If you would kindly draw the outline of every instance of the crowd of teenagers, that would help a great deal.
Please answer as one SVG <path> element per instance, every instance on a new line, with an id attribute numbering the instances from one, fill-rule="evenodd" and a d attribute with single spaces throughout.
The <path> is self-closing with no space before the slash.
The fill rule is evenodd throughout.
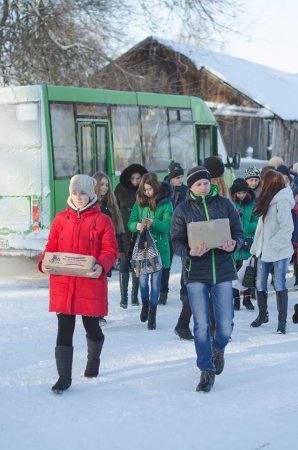
<path id="1" fill-rule="evenodd" d="M 278 316 L 277 333 L 285 335 L 288 309 L 288 293 L 286 279 L 289 263 L 293 262 L 295 279 L 294 286 L 298 290 L 297 252 L 298 246 L 298 179 L 278 157 L 272 159 L 262 171 L 253 166 L 246 169 L 243 178 L 236 178 L 229 189 L 224 178 L 224 164 L 218 156 L 205 158 L 204 165 L 193 166 L 186 174 L 186 184 L 183 183 L 184 170 L 178 162 L 171 160 L 164 181 L 159 181 L 157 175 L 149 172 L 142 165 L 133 164 L 124 169 L 114 192 L 108 175 L 99 171 L 92 176 L 76 175 L 71 178 L 66 210 L 57 214 L 52 224 L 45 249 L 39 261 L 39 270 L 49 274 L 50 297 L 49 310 L 57 314 L 58 326 L 55 351 L 56 364 L 59 377 L 51 389 L 58 394 L 70 387 L 72 379 L 73 341 L 76 317 L 80 314 L 86 332 L 87 348 L 87 363 L 84 376 L 92 378 L 99 374 L 100 358 L 105 338 L 102 330 L 108 311 L 108 280 L 118 259 L 120 291 L 119 295 L 120 307 L 127 310 L 129 303 L 129 284 L 131 306 L 141 306 L 140 321 L 146 323 L 149 330 L 156 330 L 158 305 L 166 305 L 170 288 L 170 271 L 174 253 L 181 259 L 180 297 L 181 312 L 174 330 L 180 338 L 194 341 L 200 377 L 196 390 L 207 392 L 213 387 L 215 376 L 223 372 L 225 348 L 231 338 L 234 325 L 234 312 L 243 306 L 250 311 L 256 309 L 252 300 L 256 300 L 258 315 L 250 325 L 255 328 L 269 321 L 267 306 L 268 280 L 270 273 L 276 296 Z M 62 252 L 93 256 L 96 262 L 91 272 L 84 277 L 56 275 L 44 264 L 45 252 Z M 230 227 L 230 239 L 225 239 L 216 247 L 201 241 L 193 248 L 189 246 L 188 225 L 192 222 L 203 222 L 228 218 Z M 256 288 L 238 289 L 233 282 L 238 279 L 237 272 L 253 254 L 257 259 Z M 152 270 L 145 272 L 132 270 L 133 255 L 137 248 L 146 248 Z M 149 257 L 149 236 L 156 253 Z M 298 322 L 298 304 L 293 317 L 294 324 Z M 193 318 L 193 331 L 189 326 Z"/>

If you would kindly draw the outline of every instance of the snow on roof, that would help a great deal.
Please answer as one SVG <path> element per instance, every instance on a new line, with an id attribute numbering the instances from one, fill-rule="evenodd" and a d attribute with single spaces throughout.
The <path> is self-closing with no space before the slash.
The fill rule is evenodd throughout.
<path id="1" fill-rule="evenodd" d="M 286 120 L 298 120 L 298 74 L 284 72 L 249 61 L 231 56 L 204 48 L 162 39 L 153 36 L 152 39 L 182 54 L 187 57 L 195 64 L 198 69 L 204 67 L 224 81 L 261 105 L 269 109 L 275 114 Z"/>

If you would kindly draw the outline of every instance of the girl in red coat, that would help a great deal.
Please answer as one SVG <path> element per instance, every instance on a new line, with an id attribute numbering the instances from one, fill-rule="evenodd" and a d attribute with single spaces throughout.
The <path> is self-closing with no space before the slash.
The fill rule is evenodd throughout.
<path id="1" fill-rule="evenodd" d="M 53 392 L 60 392 L 68 389 L 71 384 L 73 349 L 73 337 L 76 315 L 81 315 L 86 334 L 88 350 L 87 366 L 84 375 L 88 377 L 97 377 L 99 368 L 101 351 L 104 341 L 104 336 L 99 324 L 98 317 L 107 315 L 108 308 L 107 299 L 107 274 L 115 262 L 117 255 L 117 244 L 114 227 L 110 218 L 101 213 L 94 189 L 97 181 L 87 175 L 75 175 L 70 182 L 69 191 L 70 195 L 67 201 L 68 206 L 66 210 L 57 214 L 52 224 L 45 252 L 62 252 L 93 256 L 96 260 L 92 273 L 88 274 L 97 277 L 95 278 L 55 275 L 43 265 L 43 255 L 39 264 L 39 269 L 43 272 L 50 272 L 50 300 L 49 311 L 57 313 L 58 321 L 58 332 L 55 351 L 56 362 L 59 378 L 52 388 Z"/>

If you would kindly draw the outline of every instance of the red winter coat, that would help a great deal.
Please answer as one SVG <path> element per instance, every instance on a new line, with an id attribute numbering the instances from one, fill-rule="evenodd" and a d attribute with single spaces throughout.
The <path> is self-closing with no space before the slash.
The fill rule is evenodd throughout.
<path id="1" fill-rule="evenodd" d="M 97 279 L 58 275 L 50 275 L 50 298 L 49 311 L 67 314 L 90 316 L 106 316 L 108 311 L 107 290 L 107 277 L 106 275 L 113 265 L 117 256 L 117 244 L 114 227 L 110 218 L 99 211 L 98 203 L 89 209 L 81 213 L 79 218 L 77 212 L 68 207 L 64 212 L 58 213 L 54 219 L 49 235 L 48 241 L 45 248 L 45 252 L 61 252 L 95 256 L 96 260 L 103 268 L 103 274 Z M 39 263 L 39 269 L 41 272 L 41 265 L 44 255 L 43 254 Z"/>

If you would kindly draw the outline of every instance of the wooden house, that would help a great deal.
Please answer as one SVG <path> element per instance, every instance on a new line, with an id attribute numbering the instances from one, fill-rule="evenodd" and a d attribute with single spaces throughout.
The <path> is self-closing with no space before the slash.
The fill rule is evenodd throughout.
<path id="1" fill-rule="evenodd" d="M 152 37 L 148 37 L 122 55 L 116 60 L 104 68 L 101 74 L 101 87 L 111 89 L 157 92 L 198 96 L 207 102 L 217 118 L 227 150 L 231 156 L 236 151 L 245 157 L 248 146 L 253 148 L 253 158 L 268 159 L 276 155 L 280 155 L 288 166 L 298 161 L 298 74 L 286 73 L 248 61 L 203 48 Z"/>

